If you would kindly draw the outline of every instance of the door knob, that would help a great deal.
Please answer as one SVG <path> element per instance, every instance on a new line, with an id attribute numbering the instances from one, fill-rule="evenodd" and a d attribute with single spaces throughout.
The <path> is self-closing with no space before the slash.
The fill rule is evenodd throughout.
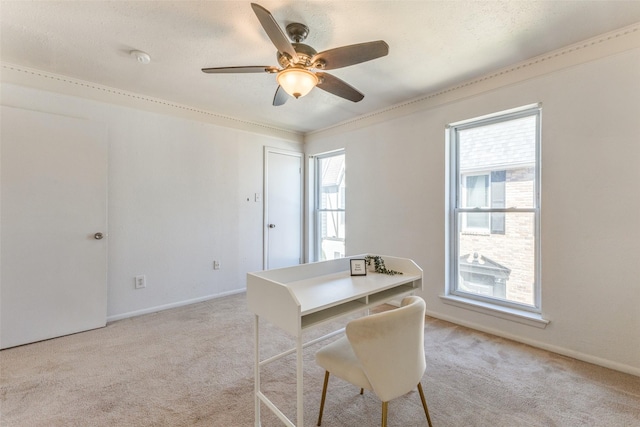
<path id="1" fill-rule="evenodd" d="M 104 236 L 103 233 L 98 232 L 94 234 L 94 239 L 99 240 L 103 239 Z"/>
<path id="2" fill-rule="evenodd" d="M 268 227 L 270 228 L 274 228 L 277 226 L 274 224 L 269 224 Z"/>

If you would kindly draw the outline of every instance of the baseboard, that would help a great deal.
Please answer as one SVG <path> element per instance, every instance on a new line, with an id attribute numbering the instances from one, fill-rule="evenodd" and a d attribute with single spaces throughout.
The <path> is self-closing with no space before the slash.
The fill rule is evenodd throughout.
<path id="1" fill-rule="evenodd" d="M 427 310 L 427 316 L 442 320 L 483 332 L 518 342 L 582 361 L 636 376 L 640 377 L 640 368 L 635 367 L 628 365 L 565 348 L 507 333 L 500 330 L 485 327 L 481 325 L 471 322 L 462 321 L 456 318 Z"/>
<path id="2" fill-rule="evenodd" d="M 235 290 L 191 299 L 143 309 L 120 314 L 109 316 L 107 318 L 107 323 L 114 321 L 133 317 L 179 307 L 210 300 L 220 298 L 227 296 L 246 292 L 245 288 Z"/>

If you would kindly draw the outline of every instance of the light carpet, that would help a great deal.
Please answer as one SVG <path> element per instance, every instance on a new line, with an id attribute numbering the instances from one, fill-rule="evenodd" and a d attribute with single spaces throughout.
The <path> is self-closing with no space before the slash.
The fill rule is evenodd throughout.
<path id="1" fill-rule="evenodd" d="M 4 427 L 23 426 L 222 426 L 254 426 L 253 373 L 253 316 L 247 311 L 245 294 L 240 294 L 192 305 L 114 322 L 103 328 L 6 350 L 0 352 L 0 425 Z M 595 426 L 630 427 L 640 426 L 640 378 L 593 365 L 428 317 L 424 334 L 427 368 L 422 382 L 434 427 Z M 330 382 L 322 426 L 376 426 L 380 424 L 381 404 L 371 392 L 359 395 L 359 390 L 333 377 Z M 262 390 L 295 422 L 295 354 L 263 367 Z M 314 353 L 323 343 L 305 348 L 304 401 L 305 425 L 315 425 L 324 372 L 314 364 Z M 418 394 L 414 391 L 389 403 L 389 426 L 409 427 L 427 425 Z M 275 328 L 261 321 L 263 358 L 293 347 L 295 341 Z M 282 426 L 281 422 L 263 406 L 262 426 Z M 345 322 L 326 325 L 310 334 L 310 339 L 341 325 Z"/>

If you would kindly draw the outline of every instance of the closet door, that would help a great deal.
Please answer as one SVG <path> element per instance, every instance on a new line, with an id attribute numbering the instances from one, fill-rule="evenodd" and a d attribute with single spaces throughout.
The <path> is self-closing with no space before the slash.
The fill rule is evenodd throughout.
<path id="1" fill-rule="evenodd" d="M 272 269 L 291 266 L 302 263 L 302 250 L 303 246 L 302 235 L 303 203 L 302 163 L 303 153 L 293 152 L 266 147 L 265 152 L 265 233 L 264 237 L 265 247 L 265 269 Z"/>
<path id="2" fill-rule="evenodd" d="M 2 106 L 1 112 L 0 167 L 1 181 L 0 232 L 0 349 L 105 326 L 106 322 L 107 227 L 107 126 L 92 121 Z"/>

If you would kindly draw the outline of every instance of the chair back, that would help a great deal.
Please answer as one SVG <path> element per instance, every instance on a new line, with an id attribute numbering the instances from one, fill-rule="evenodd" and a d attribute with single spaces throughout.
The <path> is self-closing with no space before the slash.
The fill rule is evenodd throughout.
<path id="1" fill-rule="evenodd" d="M 404 297 L 400 308 L 395 309 L 363 317 L 349 322 L 346 328 L 346 335 L 375 393 L 385 403 L 414 389 L 420 381 L 424 373 L 426 367 L 424 343 L 425 303 L 422 298 L 416 296 Z"/>

